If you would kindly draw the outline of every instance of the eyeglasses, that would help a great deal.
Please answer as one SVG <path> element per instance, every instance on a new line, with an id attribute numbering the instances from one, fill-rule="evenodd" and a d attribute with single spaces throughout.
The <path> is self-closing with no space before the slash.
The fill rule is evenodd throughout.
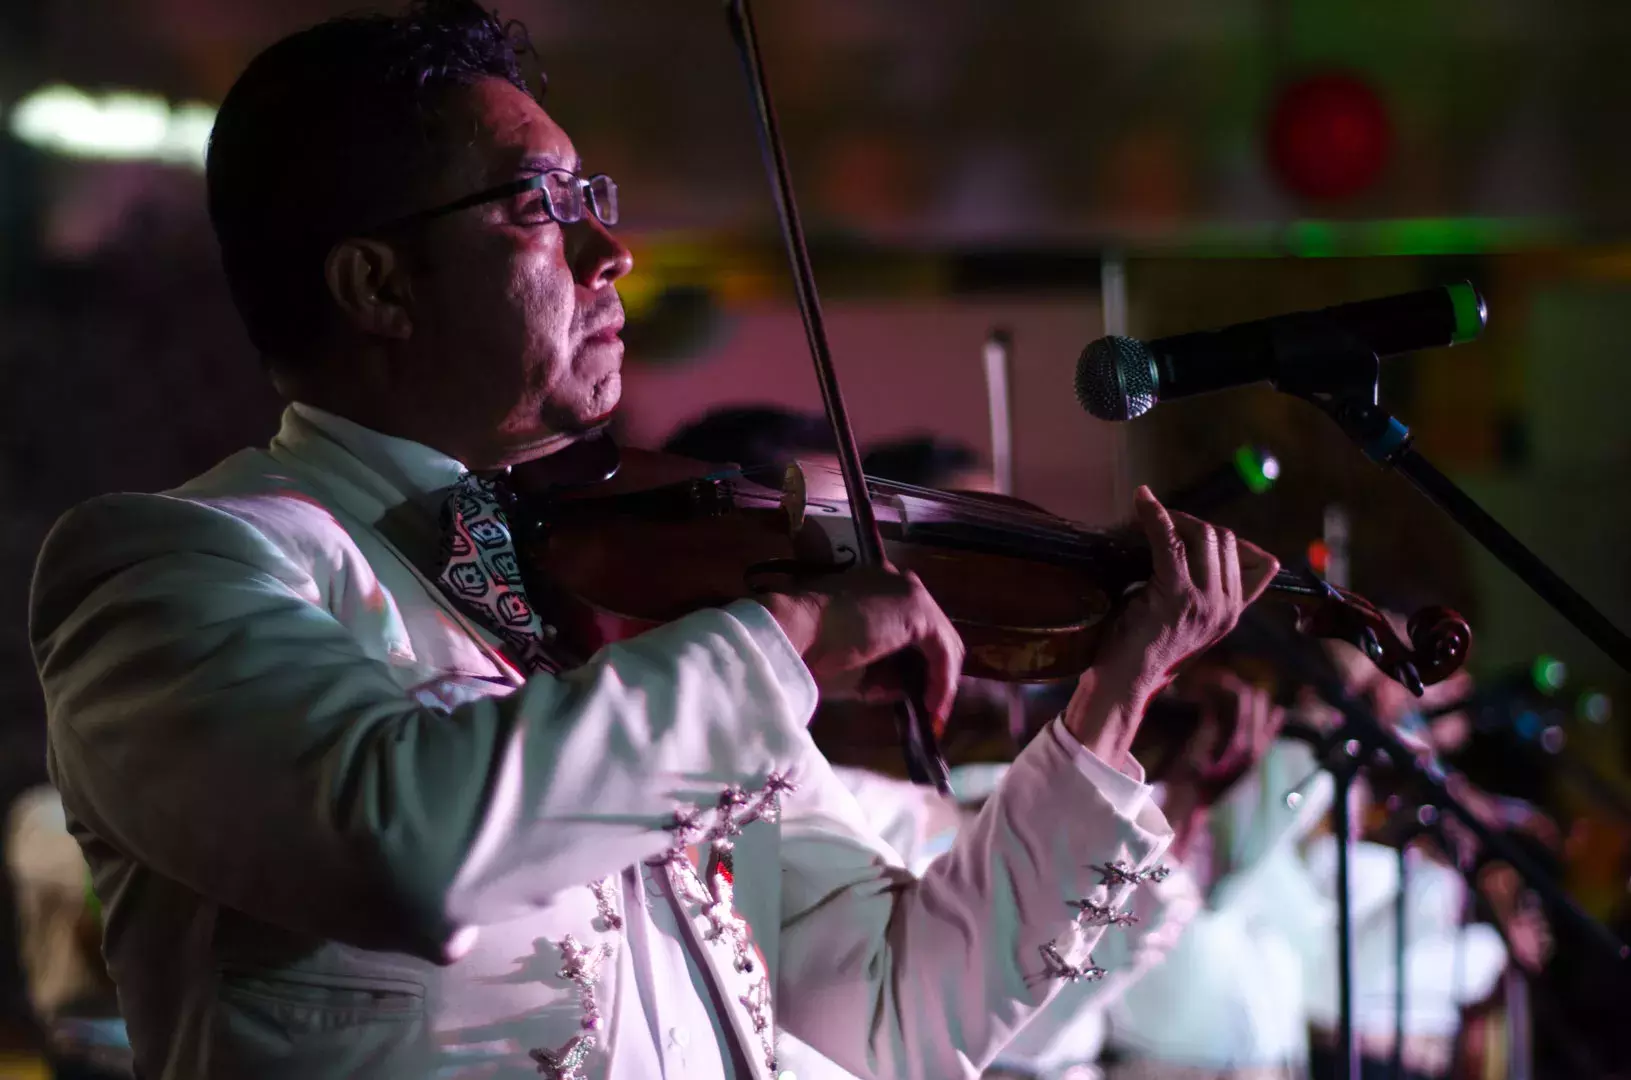
<path id="1" fill-rule="evenodd" d="M 617 225 L 619 214 L 616 182 L 603 173 L 585 179 L 565 169 L 550 169 L 535 175 L 479 192 L 440 206 L 410 214 L 387 223 L 379 228 L 385 229 L 437 218 L 468 208 L 513 197 L 531 191 L 540 191 L 539 207 L 548 218 L 562 225 L 578 224 L 589 211 L 607 227 Z"/>

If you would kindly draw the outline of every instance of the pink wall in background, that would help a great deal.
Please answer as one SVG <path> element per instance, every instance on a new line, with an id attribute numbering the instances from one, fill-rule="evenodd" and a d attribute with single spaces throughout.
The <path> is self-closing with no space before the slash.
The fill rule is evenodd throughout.
<path id="1" fill-rule="evenodd" d="M 1045 302 L 835 302 L 824 308 L 835 364 L 859 442 L 928 431 L 963 440 L 988 456 L 990 436 L 981 347 L 989 330 L 996 324 L 1010 327 L 1015 341 L 1011 365 L 1016 493 L 1056 512 L 1090 523 L 1124 519 L 1131 506 L 1122 428 L 1091 419 L 1076 405 L 1072 385 L 1075 360 L 1084 345 L 1100 334 L 1099 300 L 1092 295 Z M 795 307 L 734 310 L 718 345 L 705 357 L 672 366 L 632 365 L 626 379 L 623 411 L 627 437 L 633 445 L 654 446 L 679 426 L 712 408 L 732 404 L 764 403 L 820 411 L 819 392 Z"/>

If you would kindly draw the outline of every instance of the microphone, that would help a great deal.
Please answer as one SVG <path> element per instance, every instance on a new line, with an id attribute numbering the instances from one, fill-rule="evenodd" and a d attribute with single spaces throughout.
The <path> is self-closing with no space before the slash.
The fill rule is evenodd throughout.
<path id="1" fill-rule="evenodd" d="M 1293 359 L 1306 359 L 1310 349 L 1336 336 L 1382 357 L 1462 343 L 1478 337 L 1488 319 L 1485 301 L 1470 283 L 1463 283 L 1243 323 L 1216 331 L 1190 333 L 1147 342 L 1114 335 L 1089 343 L 1076 364 L 1075 387 L 1078 400 L 1089 413 L 1100 420 L 1121 421 L 1141 416 L 1159 402 L 1263 381 L 1278 382 Z"/>

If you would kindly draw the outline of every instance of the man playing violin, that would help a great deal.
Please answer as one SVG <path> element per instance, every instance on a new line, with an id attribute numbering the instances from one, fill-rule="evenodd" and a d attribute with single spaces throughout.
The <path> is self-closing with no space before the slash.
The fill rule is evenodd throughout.
<path id="1" fill-rule="evenodd" d="M 621 391 L 618 283 L 632 259 L 615 237 L 616 185 L 584 171 L 570 141 L 525 87 L 509 30 L 468 0 L 440 0 L 395 17 L 349 17 L 293 35 L 258 55 L 222 102 L 206 168 L 211 212 L 236 305 L 289 409 L 269 448 L 243 451 L 170 493 L 93 499 L 58 522 L 39 557 L 30 631 L 49 712 L 49 765 L 106 914 L 105 953 L 143 1077 L 734 1077 L 774 1076 L 776 1032 L 786 1029 L 860 1077 L 972 1076 L 1063 984 L 1099 978 L 1091 951 L 1133 891 L 1155 877 L 1171 834 L 1128 751 L 1145 704 L 1181 662 L 1225 633 L 1274 572 L 1274 560 L 1225 531 L 1167 513 L 1145 492 L 1137 503 L 1156 569 L 1062 715 L 1017 759 L 976 823 L 919 879 L 873 834 L 804 731 L 821 685 L 847 684 L 903 649 L 926 657 L 929 709 L 946 715 L 962 656 L 954 630 L 918 582 L 879 570 L 693 614 L 570 665 L 560 659 L 548 613 L 528 604 L 502 508 L 502 471 L 552 455 L 611 414 Z"/>

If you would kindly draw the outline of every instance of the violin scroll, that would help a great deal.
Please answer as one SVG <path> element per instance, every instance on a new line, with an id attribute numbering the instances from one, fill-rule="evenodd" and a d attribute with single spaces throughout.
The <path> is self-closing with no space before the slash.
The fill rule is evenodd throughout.
<path id="1" fill-rule="evenodd" d="M 1438 683 L 1461 669 L 1469 653 L 1472 637 L 1470 626 L 1460 614 L 1446 607 L 1432 606 L 1418 611 L 1409 618 L 1406 631 L 1415 652 L 1417 667 L 1425 683 Z"/>
<path id="2" fill-rule="evenodd" d="M 1320 590 L 1290 597 L 1297 606 L 1297 629 L 1312 636 L 1347 642 L 1360 650 L 1378 669 L 1420 697 L 1427 685 L 1437 684 L 1461 669 L 1471 645 L 1471 628 L 1462 616 L 1447 607 L 1426 607 L 1408 618 L 1403 636 L 1386 614 L 1361 595 L 1323 584 Z"/>

